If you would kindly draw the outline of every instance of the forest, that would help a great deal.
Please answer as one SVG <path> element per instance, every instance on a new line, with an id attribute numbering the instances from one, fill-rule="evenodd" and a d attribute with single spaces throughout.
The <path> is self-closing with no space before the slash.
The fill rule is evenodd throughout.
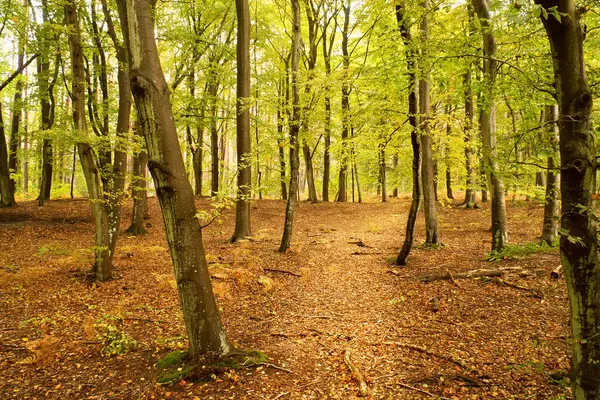
<path id="1" fill-rule="evenodd" d="M 19 399 L 322 399 L 600 399 L 600 270 L 598 262 L 595 99 L 600 81 L 600 3 L 586 0 L 465 0 L 238 0 L 233 1 L 77 0 L 0 0 L 0 397 Z"/>

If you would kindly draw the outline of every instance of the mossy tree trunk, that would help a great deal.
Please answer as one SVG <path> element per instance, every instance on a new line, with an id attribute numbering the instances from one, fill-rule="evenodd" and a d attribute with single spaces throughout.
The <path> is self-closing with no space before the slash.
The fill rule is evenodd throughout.
<path id="1" fill-rule="evenodd" d="M 187 334 L 190 345 L 190 355 L 193 360 L 205 353 L 210 352 L 222 355 L 230 351 L 231 347 L 221 320 L 213 292 L 202 241 L 201 227 L 197 218 L 192 188 L 187 178 L 176 130 L 168 88 L 160 62 L 154 34 L 153 5 L 150 0 L 119 0 L 117 3 L 129 54 L 132 90 L 142 132 L 145 138 L 149 159 L 148 166 L 153 177 L 164 220 L 166 236 L 171 254 Z"/>
<path id="2" fill-rule="evenodd" d="M 577 9 L 573 0 L 535 0 L 545 9 L 546 17 L 541 19 L 549 39 L 553 63 L 559 110 L 561 181 L 560 186 L 562 203 L 561 226 L 565 233 L 560 239 L 561 259 L 565 275 L 570 309 L 572 342 L 571 377 L 573 396 L 576 400 L 600 400 L 600 269 L 598 265 L 596 221 L 593 214 L 594 202 L 592 197 L 595 189 L 596 169 L 596 150 L 591 122 L 592 104 L 592 94 L 587 81 L 583 47 L 584 35 L 580 20 L 581 9 Z"/>

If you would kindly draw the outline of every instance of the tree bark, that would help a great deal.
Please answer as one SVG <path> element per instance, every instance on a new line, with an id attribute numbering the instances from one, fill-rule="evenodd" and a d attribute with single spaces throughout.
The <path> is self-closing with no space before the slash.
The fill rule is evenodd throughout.
<path id="1" fill-rule="evenodd" d="M 144 226 L 144 221 L 148 206 L 147 204 L 146 175 L 146 170 L 148 159 L 147 151 L 143 148 L 136 154 L 134 154 L 133 161 L 132 187 L 133 205 L 132 216 L 131 223 L 126 232 L 135 236 L 147 233 L 147 232 Z M 143 141 L 144 139 L 139 124 L 134 130 L 136 135 Z"/>
<path id="2" fill-rule="evenodd" d="M 298 190 L 299 160 L 299 143 L 298 139 L 299 133 L 301 115 L 299 93 L 298 70 L 299 62 L 300 40 L 300 9 L 299 0 L 291 0 L 293 15 L 293 21 L 291 67 L 292 114 L 290 120 L 290 178 L 289 193 L 286 206 L 284 229 L 279 252 L 285 252 L 290 248 L 293 229 L 293 224 L 296 201 Z"/>
<path id="3" fill-rule="evenodd" d="M 236 0 L 236 8 L 238 25 L 237 40 L 237 74 L 236 115 L 237 159 L 237 191 L 235 229 L 231 241 L 234 242 L 251 236 L 250 212 L 251 180 L 251 149 L 250 126 L 250 111 L 248 107 L 248 101 L 250 97 L 250 20 L 248 0 Z"/>
<path id="4" fill-rule="evenodd" d="M 166 234 L 173 262 L 176 280 L 188 338 L 190 345 L 190 357 L 195 361 L 201 354 L 212 352 L 222 355 L 230 351 L 231 347 L 221 321 L 213 293 L 202 241 L 201 227 L 195 215 L 196 211 L 192 187 L 187 179 L 172 112 L 168 87 L 160 63 L 154 35 L 153 7 L 149 0 L 118 0 L 118 6 L 129 55 L 132 90 L 140 122 L 141 130 L 144 135 L 150 160 L 148 164 L 153 177 L 164 220 Z"/>
<path id="5" fill-rule="evenodd" d="M 422 18 L 420 27 L 421 33 L 422 58 L 420 67 L 421 71 L 421 78 L 419 81 L 419 93 L 420 135 L 422 158 L 422 164 L 421 168 L 425 219 L 426 223 L 426 245 L 435 245 L 439 244 L 439 236 L 437 218 L 436 195 L 434 173 L 434 168 L 429 121 L 430 115 L 430 90 L 429 75 L 426 70 L 426 66 L 423 65 L 427 56 L 427 49 L 429 37 L 428 17 L 425 14 Z M 425 13 L 429 12 L 429 0 L 424 0 L 421 5 Z"/>
<path id="6" fill-rule="evenodd" d="M 592 94 L 587 81 L 583 47 L 584 33 L 581 26 L 580 13 L 572 0 L 535 0 L 547 13 L 547 18 L 541 18 L 549 40 L 553 62 L 559 112 L 562 216 L 561 227 L 568 233 L 560 237 L 561 259 L 566 280 L 570 308 L 572 341 L 571 376 L 573 398 L 577 400 L 600 399 L 600 270 L 598 266 L 596 223 L 593 213 L 594 203 L 592 196 L 595 190 L 596 170 L 596 150 L 591 123 L 592 103 Z M 560 21 L 554 14 L 561 16 Z"/>
<path id="7" fill-rule="evenodd" d="M 465 146 L 464 150 L 465 156 L 466 180 L 465 207 L 473 209 L 476 205 L 476 186 L 477 176 L 475 164 L 473 137 L 474 103 L 473 94 L 471 86 L 471 63 L 468 63 L 467 70 L 463 76 L 464 99 L 465 107 L 464 140 Z M 472 7 L 469 6 L 469 16 L 471 22 L 473 15 Z"/>
<path id="8" fill-rule="evenodd" d="M 496 53 L 497 49 L 492 27 L 488 0 L 473 0 L 473 5 L 481 23 L 483 42 L 483 65 L 484 85 L 481 115 L 481 126 L 483 146 L 483 152 L 485 163 L 489 170 L 490 180 L 492 232 L 492 251 L 501 251 L 507 242 L 505 196 L 504 187 L 498 163 L 494 96 L 494 88 L 497 71 Z"/>
<path id="9" fill-rule="evenodd" d="M 8 164 L 8 150 L 5 133 L 4 122 L 3 124 L 2 106 L 0 101 L 0 207 L 12 206 L 16 204 L 14 201 L 14 195 L 11 195 L 10 186 L 10 176 Z"/>
<path id="10" fill-rule="evenodd" d="M 283 110 L 285 106 L 284 87 L 286 82 L 282 78 L 278 86 L 278 97 L 277 120 L 277 132 L 278 136 L 277 139 L 279 159 L 280 178 L 281 200 L 287 200 L 286 169 L 286 165 L 284 147 L 284 123 Z M 286 74 L 287 72 L 287 63 L 286 65 Z"/>
<path id="11" fill-rule="evenodd" d="M 340 163 L 340 167 L 338 181 L 338 191 L 337 202 L 347 202 L 347 190 L 346 186 L 348 166 L 350 163 L 348 140 L 350 127 L 350 104 L 349 100 L 350 92 L 350 86 L 348 80 L 350 60 L 348 47 L 349 33 L 350 9 L 350 5 L 348 4 L 343 6 L 344 17 L 344 21 L 342 33 L 342 43 L 343 65 L 344 68 L 342 80 L 342 96 L 341 100 L 342 114 L 341 152 Z"/>
<path id="12" fill-rule="evenodd" d="M 545 201 L 543 220 L 542 240 L 551 246 L 558 236 L 558 225 L 559 217 L 558 213 L 559 201 L 559 173 L 557 170 L 558 164 L 556 159 L 559 152 L 559 137 L 558 126 L 556 122 L 549 124 L 548 133 L 549 141 L 552 147 L 552 152 L 547 161 Z M 546 122 L 554 121 L 558 121 L 558 109 L 557 105 L 548 105 L 545 112 L 546 118 Z"/>
<path id="13" fill-rule="evenodd" d="M 217 121 L 217 104 L 218 84 L 217 79 L 214 73 L 209 73 L 209 81 L 208 85 L 209 103 L 210 122 L 211 142 L 211 197 L 216 196 L 219 191 L 219 182 L 220 174 L 219 170 L 220 166 L 219 143 L 219 139 Z"/>
<path id="14" fill-rule="evenodd" d="M 409 116 L 409 122 L 411 126 L 411 143 L 413 152 L 412 175 L 412 199 L 407 221 L 405 239 L 401 250 L 396 260 L 396 265 L 406 265 L 406 260 L 412 248 L 414 240 L 415 225 L 421 198 L 420 178 L 421 160 L 421 154 L 420 143 L 418 133 L 418 124 L 417 119 L 418 109 L 416 69 L 416 56 L 413 48 L 412 37 L 410 30 L 410 21 L 408 21 L 405 13 L 404 6 L 398 5 L 396 8 L 396 17 L 405 48 L 410 91 L 408 96 Z"/>

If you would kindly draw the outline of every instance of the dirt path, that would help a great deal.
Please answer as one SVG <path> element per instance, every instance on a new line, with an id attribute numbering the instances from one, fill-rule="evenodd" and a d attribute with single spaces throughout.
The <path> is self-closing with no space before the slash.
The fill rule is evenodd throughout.
<path id="1" fill-rule="evenodd" d="M 408 204 L 406 199 L 385 204 L 300 204 L 291 251 L 283 256 L 276 251 L 280 240 L 284 202 L 263 200 L 252 207 L 255 240 L 234 246 L 226 242 L 232 230 L 233 214 L 228 211 L 221 225 L 211 226 L 205 233 L 206 251 L 215 277 L 213 283 L 231 339 L 238 347 L 259 349 L 272 357 L 271 363 L 289 371 L 268 366 L 225 374 L 212 383 L 182 383 L 165 387 L 156 385 L 155 361 L 177 346 L 185 346 L 182 323 L 157 204 L 151 201 L 150 235 L 136 238 L 124 237 L 117 252 L 118 280 L 98 286 L 88 284 L 81 274 L 87 267 L 91 239 L 87 202 L 58 201 L 40 210 L 31 202 L 12 210 L 0 210 L 0 266 L 10 266 L 0 270 L 0 324 L 0 395 L 9 398 L 47 397 L 52 398 L 161 398 L 266 399 L 355 398 L 359 388 L 344 361 L 345 349 L 364 376 L 372 398 L 413 399 L 443 397 L 461 399 L 508 398 L 558 399 L 569 391 L 564 385 L 550 383 L 549 374 L 568 367 L 564 339 L 568 329 L 564 285 L 546 277 L 559 262 L 557 252 L 541 253 L 521 260 L 492 263 L 482 261 L 489 248 L 489 210 L 471 211 L 445 207 L 440 213 L 441 238 L 446 247 L 438 250 L 416 249 L 407 268 L 390 270 L 390 261 L 401 244 Z M 476 280 L 419 283 L 416 278 L 426 273 L 508 267 L 544 271 L 544 276 L 514 280 L 520 285 L 538 289 L 544 298 L 533 297 L 530 292 Z M 107 358 L 100 356 L 101 344 L 95 343 L 99 320 L 120 319 L 119 326 L 139 342 L 137 350 L 122 356 Z M 541 207 L 527 203 L 509 208 L 511 242 L 535 242 L 541 221 Z M 23 362 L 37 345 L 38 359 L 29 364 Z M 276 272 L 264 272 L 264 268 L 293 271 L 302 277 Z M 417 245 L 423 241 L 422 225 L 418 225 Z M 432 311 L 434 299 L 440 311 Z"/>

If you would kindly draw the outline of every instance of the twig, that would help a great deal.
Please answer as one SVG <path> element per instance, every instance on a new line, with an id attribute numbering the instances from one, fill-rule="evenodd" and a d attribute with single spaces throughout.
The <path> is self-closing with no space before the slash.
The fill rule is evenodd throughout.
<path id="1" fill-rule="evenodd" d="M 527 291 L 531 293 L 531 295 L 537 298 L 543 298 L 543 296 L 536 290 L 537 289 L 520 286 L 511 282 L 504 280 L 500 278 L 494 278 L 492 281 L 498 285 L 501 286 L 505 286 L 520 290 Z"/>
<path id="2" fill-rule="evenodd" d="M 287 274 L 292 275 L 298 277 L 302 277 L 303 275 L 292 271 L 279 269 L 271 268 L 264 268 L 262 269 L 266 272 L 274 272 Z"/>
<path id="3" fill-rule="evenodd" d="M 140 321 L 153 323 L 155 322 L 166 323 L 169 321 L 161 320 L 156 320 L 145 318 L 125 317 L 127 318 L 122 318 L 125 320 Z"/>
<path id="4" fill-rule="evenodd" d="M 289 392 L 284 392 L 282 393 L 281 393 L 273 398 L 272 400 L 276 400 L 284 396 L 285 395 L 289 394 Z"/>
<path id="5" fill-rule="evenodd" d="M 367 384 L 359 369 L 352 363 L 351 358 L 351 354 L 349 349 L 345 349 L 344 354 L 344 360 L 346 364 L 350 370 L 352 375 L 357 381 L 359 385 L 359 397 L 367 397 L 369 393 Z"/>
<path id="6" fill-rule="evenodd" d="M 454 285 L 460 289 L 461 289 L 461 287 L 454 278 L 453 274 L 446 268 L 447 269 L 445 269 L 448 274 L 450 278 L 450 279 Z"/>
<path id="7" fill-rule="evenodd" d="M 405 388 L 413 390 L 427 395 L 432 397 L 436 397 L 442 399 L 448 399 L 445 397 L 439 396 L 432 393 L 404 383 L 402 382 L 396 382 L 396 384 Z"/>
<path id="8" fill-rule="evenodd" d="M 438 353 L 428 349 L 428 348 L 412 344 L 397 342 L 384 342 L 384 344 L 389 344 L 407 348 L 417 351 L 422 352 L 428 355 L 436 357 L 453 363 L 459 366 L 468 371 L 473 372 L 477 372 L 474 368 L 470 366 L 463 360 L 454 356 Z"/>
<path id="9" fill-rule="evenodd" d="M 254 363 L 250 366 L 260 366 L 260 365 L 269 367 L 286 372 L 291 374 L 295 374 L 294 373 L 293 371 L 276 365 L 271 363 L 261 362 L 257 363 Z"/>

